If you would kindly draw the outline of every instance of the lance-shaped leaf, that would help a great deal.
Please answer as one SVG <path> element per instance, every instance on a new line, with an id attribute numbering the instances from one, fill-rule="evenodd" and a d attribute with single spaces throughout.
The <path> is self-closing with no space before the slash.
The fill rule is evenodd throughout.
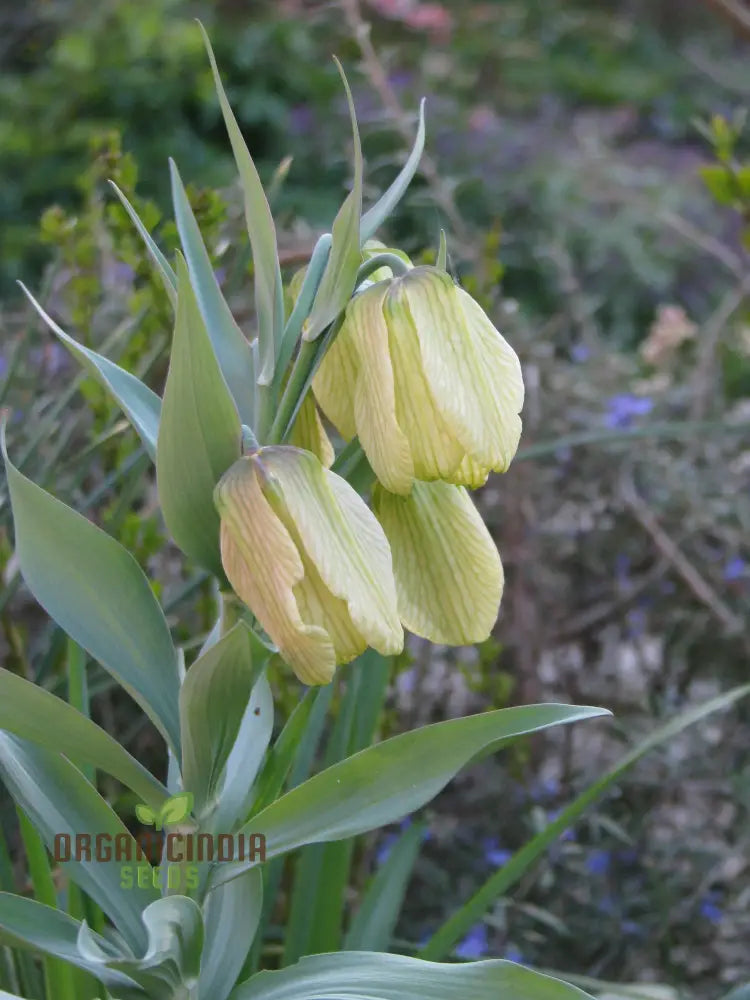
<path id="1" fill-rule="evenodd" d="M 170 364 L 163 401 L 156 460 L 158 492 L 166 524 L 175 541 L 186 554 L 218 576 L 223 574 L 219 549 L 219 517 L 213 505 L 213 489 L 223 473 L 241 454 L 241 427 L 238 413 L 213 351 L 193 290 L 184 260 L 177 257 L 178 302 Z"/>
<path id="2" fill-rule="evenodd" d="M 561 724 L 608 715 L 606 710 L 593 707 L 543 704 L 500 710 L 426 726 L 390 739 L 360 752 L 325 770 L 293 789 L 252 818 L 243 832 L 264 835 L 266 839 L 266 858 L 274 857 L 306 844 L 350 837 L 395 821 L 419 808 L 432 799 L 462 767 L 479 755 L 501 748 L 514 738 Z M 230 862 L 215 867 L 210 878 L 215 886 L 250 868 L 251 862 Z"/>
<path id="3" fill-rule="evenodd" d="M 362 243 L 371 238 L 382 223 L 386 220 L 400 200 L 414 176 L 420 161 L 424 147 L 425 135 L 424 109 L 425 103 L 424 98 L 420 103 L 418 129 L 413 148 L 407 160 L 399 173 L 392 183 L 377 202 L 362 216 L 360 227 L 360 238 Z"/>
<path id="4" fill-rule="evenodd" d="M 78 945 L 81 924 L 63 911 L 15 894 L 0 892 L 0 940 L 16 948 L 32 950 L 40 954 L 61 959 L 94 975 L 101 980 L 118 1000 L 144 1000 L 144 993 L 137 984 L 122 973 L 104 968 L 84 957 L 79 950 Z M 88 932 L 103 951 L 112 947 L 106 940 L 92 932 Z"/>
<path id="5" fill-rule="evenodd" d="M 276 356 L 279 349 L 284 320 L 283 289 L 278 255 L 276 233 L 272 214 L 256 168 L 248 150 L 225 93 L 208 35 L 202 25 L 200 26 L 210 62 L 218 98 L 240 177 L 243 194 L 246 223 L 252 250 L 255 281 L 255 300 L 258 322 L 258 334 L 261 368 L 258 381 L 268 385 L 273 377 Z"/>
<path id="6" fill-rule="evenodd" d="M 180 895 L 172 895 L 155 900 L 144 909 L 142 918 L 147 934 L 147 945 L 142 957 L 120 956 L 107 943 L 103 948 L 85 922 L 81 925 L 77 943 L 79 951 L 97 970 L 119 972 L 141 985 L 149 997 L 162 997 L 174 1000 L 195 995 L 203 943 L 203 921 L 200 907 L 193 899 Z"/>
<path id="7" fill-rule="evenodd" d="M 0 437 L 15 525 L 16 549 L 25 581 L 35 598 L 64 630 L 96 659 L 141 706 L 176 751 L 179 747 L 179 734 L 177 657 L 163 613 L 140 567 L 130 553 L 114 539 L 28 479 L 8 459 L 3 432 Z"/>
<path id="8" fill-rule="evenodd" d="M 5 733 L 0 733 L 0 773 L 11 795 L 29 817 L 51 852 L 55 849 L 56 838 L 68 838 L 67 842 L 57 841 L 61 851 L 70 847 L 71 859 L 61 864 L 68 869 L 71 877 L 107 914 L 132 948 L 138 951 L 146 948 L 146 934 L 141 918 L 143 907 L 157 897 L 151 885 L 151 869 L 146 860 L 137 860 L 137 846 L 128 830 L 81 772 L 62 756 Z M 132 865 L 143 869 L 149 888 L 127 891 L 121 885 L 122 860 L 114 860 L 116 843 L 133 859 Z M 102 860 L 100 855 L 108 849 L 111 853 L 111 860 Z M 84 841 L 76 840 L 81 834 L 88 835 L 88 850 Z"/>
<path id="9" fill-rule="evenodd" d="M 226 1000 L 236 983 L 256 933 L 262 912 L 263 896 L 263 883 L 260 869 L 254 869 L 237 879 L 209 893 L 204 904 L 205 941 L 202 955 L 199 982 L 199 996 L 217 1000 Z"/>
<path id="10" fill-rule="evenodd" d="M 213 814 L 203 824 L 219 832 L 232 830 L 248 816 L 254 798 L 256 778 L 272 735 L 274 718 L 272 690 L 264 671 L 254 686 L 233 747 L 227 759 L 217 807 Z"/>
<path id="11" fill-rule="evenodd" d="M 337 63 L 345 89 L 350 113 L 354 148 L 354 174 L 352 190 L 343 203 L 333 223 L 331 252 L 316 296 L 311 314 L 306 322 L 303 334 L 306 340 L 314 340 L 338 315 L 346 305 L 354 289 L 361 260 L 361 248 L 360 220 L 362 204 L 363 164 L 361 146 L 355 110 L 350 88 L 341 66 Z"/>
<path id="12" fill-rule="evenodd" d="M 77 361 L 110 393 L 122 409 L 141 439 L 145 448 L 151 459 L 155 459 L 161 404 L 160 398 L 134 375 L 100 354 L 75 341 L 52 319 L 25 286 L 21 284 L 22 290 L 41 317 Z"/>
<path id="13" fill-rule="evenodd" d="M 151 236 L 130 202 L 114 181 L 108 181 L 131 219 L 143 241 L 161 278 L 166 292 L 173 306 L 176 306 L 177 296 L 177 280 L 173 269 Z"/>
<path id="14" fill-rule="evenodd" d="M 497 1000 L 585 1000 L 589 996 L 573 986 L 507 961 L 497 960 L 448 965 L 426 962 L 404 956 L 364 952 L 348 952 L 306 957 L 291 967 L 275 972 L 261 972 L 236 988 L 229 1000 L 405 1000 Z"/>
<path id="15" fill-rule="evenodd" d="M 176 221 L 195 294 L 217 361 L 238 409 L 242 422 L 253 428 L 255 416 L 255 366 L 252 347 L 236 323 L 221 290 L 175 163 L 170 160 L 173 201 Z M 180 282 L 178 271 L 178 287 Z"/>
<path id="16" fill-rule="evenodd" d="M 240 621 L 217 643 L 200 656 L 190 668 L 180 692 L 180 707 L 183 761 L 182 772 L 184 787 L 194 793 L 196 810 L 199 815 L 216 794 L 222 773 L 239 733 L 253 687 L 269 654 L 244 623 Z"/>
<path id="17" fill-rule="evenodd" d="M 76 763 L 87 764 L 114 776 L 151 806 L 158 808 L 167 796 L 167 791 L 156 778 L 133 757 L 111 736 L 71 705 L 42 688 L 4 669 L 0 669 L 0 728 L 35 743 L 64 754 Z"/>

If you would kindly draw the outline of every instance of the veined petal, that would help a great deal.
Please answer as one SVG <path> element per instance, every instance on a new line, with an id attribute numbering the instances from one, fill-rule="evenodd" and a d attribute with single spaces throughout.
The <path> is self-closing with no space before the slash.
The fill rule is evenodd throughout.
<path id="1" fill-rule="evenodd" d="M 229 581 L 240 598 L 248 605 L 303 684 L 320 684 L 329 682 L 335 670 L 334 647 L 326 631 L 317 625 L 307 625 L 302 619 L 293 590 L 304 578 L 303 561 L 290 535 L 264 496 L 259 482 L 254 457 L 236 461 L 217 484 L 214 497 L 221 519 L 220 539 L 222 562 Z"/>
<path id="2" fill-rule="evenodd" d="M 389 334 L 383 309 L 389 283 L 381 282 L 359 294 L 348 306 L 345 326 L 349 326 L 359 363 L 354 402 L 355 423 L 360 442 L 377 477 L 393 493 L 409 493 L 414 476 L 414 470 L 409 443 L 397 420 L 394 375 L 389 348 Z"/>
<path id="3" fill-rule="evenodd" d="M 293 521 L 306 554 L 315 565 L 322 581 L 332 594 L 346 602 L 354 626 L 369 644 L 385 655 L 397 653 L 403 648 L 403 633 L 399 619 L 390 548 L 380 525 L 359 496 L 344 480 L 327 470 L 309 453 L 288 447 L 270 447 L 259 450 L 258 459 L 281 493 L 285 507 Z"/>
<path id="4" fill-rule="evenodd" d="M 377 485 L 373 493 L 373 506 L 392 547 L 401 621 L 409 630 L 434 642 L 461 645 L 482 641 L 488 638 L 497 616 L 504 580 L 499 554 L 489 533 L 465 489 L 442 482 L 426 483 L 416 482 L 409 497 L 394 496 Z"/>
<path id="5" fill-rule="evenodd" d="M 350 330 L 345 321 L 338 333 L 329 346 L 312 380 L 312 391 L 322 411 L 347 442 L 357 434 L 354 405 L 355 389 L 359 372 L 359 363 Z"/>
<path id="6" fill-rule="evenodd" d="M 521 432 L 520 412 L 524 395 L 521 367 L 516 353 L 494 327 L 480 306 L 447 275 L 433 268 L 416 268 L 402 280 L 419 339 L 425 375 L 434 397 L 446 420 L 467 451 L 480 465 L 505 472 L 516 452 Z"/>
<path id="7" fill-rule="evenodd" d="M 321 419 L 312 393 L 308 391 L 301 405 L 294 423 L 290 437 L 290 443 L 294 446 L 312 452 L 326 468 L 330 468 L 335 458 L 335 452 Z"/>
<path id="8" fill-rule="evenodd" d="M 434 400 L 423 371 L 420 344 L 408 306 L 402 283 L 395 283 L 387 294 L 384 305 L 384 313 L 389 332 L 389 346 L 394 380 L 396 415 L 398 423 L 409 441 L 415 478 L 423 480 L 450 479 L 465 454 L 465 449 L 451 432 Z"/>
<path id="9" fill-rule="evenodd" d="M 457 469 L 449 476 L 445 477 L 445 480 L 456 485 L 465 486 L 472 489 L 477 489 L 486 483 L 490 470 L 474 459 L 470 455 L 466 454 Z"/>

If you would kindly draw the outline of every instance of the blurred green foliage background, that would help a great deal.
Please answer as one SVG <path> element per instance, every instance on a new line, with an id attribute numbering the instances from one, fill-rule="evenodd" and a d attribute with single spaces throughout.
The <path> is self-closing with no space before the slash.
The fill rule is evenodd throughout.
<path id="1" fill-rule="evenodd" d="M 522 356 L 528 392 L 521 452 L 509 475 L 491 481 L 478 499 L 502 552 L 508 582 L 496 639 L 479 650 L 445 651 L 415 643 L 391 686 L 388 729 L 514 702 L 559 699 L 604 704 L 616 712 L 617 724 L 595 747 L 586 733 L 537 741 L 531 755 L 482 765 L 437 800 L 394 946 L 411 950 L 507 856 L 620 753 L 623 740 L 747 677 L 750 609 L 750 312 L 750 214 L 748 30 L 742 0 L 623 0 L 606 4 L 581 0 L 330 0 L 216 0 L 43 0 L 0 6 L 0 403 L 11 407 L 11 450 L 24 470 L 121 538 L 155 577 L 169 612 L 191 623 L 182 639 L 210 626 L 211 594 L 164 538 L 147 461 L 102 390 L 81 376 L 26 308 L 14 282 L 22 277 L 66 329 L 162 388 L 170 333 L 170 313 L 124 212 L 105 183 L 114 178 L 168 251 L 176 246 L 168 193 L 167 157 L 176 159 L 238 321 L 252 335 L 251 269 L 231 157 L 194 16 L 207 25 L 236 115 L 272 195 L 286 277 L 298 267 L 337 208 L 350 175 L 347 113 L 332 53 L 342 59 L 354 88 L 367 164 L 368 200 L 389 182 L 412 138 L 419 99 L 427 96 L 428 155 L 386 238 L 429 260 L 445 227 L 451 270 L 485 305 Z M 461 945 L 462 956 L 498 955 L 613 981 L 665 984 L 661 997 L 716 997 L 750 977 L 750 746 L 747 710 L 740 707 L 643 764 Z M 5 665 L 54 687 L 65 645 L 24 593 L 13 562 L 7 501 L 0 493 L 0 655 Z M 97 712 L 140 755 L 152 753 L 152 734 L 91 666 Z M 358 854 L 359 884 L 387 854 L 389 834 Z M 281 678 L 278 696 L 291 705 L 297 691 Z"/>

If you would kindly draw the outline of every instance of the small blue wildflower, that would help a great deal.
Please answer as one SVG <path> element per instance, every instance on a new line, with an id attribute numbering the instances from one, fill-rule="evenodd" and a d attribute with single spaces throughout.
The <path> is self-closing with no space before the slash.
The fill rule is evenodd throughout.
<path id="1" fill-rule="evenodd" d="M 496 867 L 502 867 L 512 856 L 513 852 L 500 847 L 497 838 L 486 838 L 483 842 L 484 856 L 487 863 Z"/>
<path id="2" fill-rule="evenodd" d="M 524 956 L 517 947 L 511 945 L 506 948 L 503 956 L 505 960 L 513 962 L 517 964 L 526 964 Z"/>
<path id="3" fill-rule="evenodd" d="M 397 835 L 389 832 L 383 839 L 376 851 L 375 858 L 376 864 L 379 866 L 383 865 L 387 860 L 397 839 Z"/>
<path id="4" fill-rule="evenodd" d="M 411 816 L 406 816 L 400 821 L 399 826 L 400 831 L 404 831 L 409 828 L 413 824 L 413 820 Z"/>
<path id="5" fill-rule="evenodd" d="M 638 922 L 631 920 L 623 920 L 621 923 L 621 929 L 623 934 L 641 937 L 644 935 L 644 929 Z"/>
<path id="6" fill-rule="evenodd" d="M 476 925 L 470 930 L 462 941 L 456 946 L 455 953 L 457 957 L 468 959 L 477 959 L 482 957 L 488 951 L 488 945 L 487 930 L 484 924 L 482 923 Z"/>
<path id="7" fill-rule="evenodd" d="M 407 694 L 412 692 L 414 688 L 416 679 L 416 671 L 414 667 L 410 667 L 402 672 L 397 679 L 397 686 L 403 693 Z"/>
<path id="8" fill-rule="evenodd" d="M 723 918 L 723 912 L 721 908 L 718 904 L 719 894 L 715 892 L 709 892 L 701 901 L 699 909 L 700 915 L 713 924 L 719 924 Z"/>
<path id="9" fill-rule="evenodd" d="M 0 377 L 4 376 L 7 371 L 8 366 L 6 358 L 0 353 Z"/>
<path id="10" fill-rule="evenodd" d="M 641 397 L 628 393 L 613 396 L 609 400 L 605 420 L 608 427 L 615 428 L 626 428 L 632 425 L 634 418 L 645 415 L 651 412 L 653 408 L 653 400 L 648 397 Z"/>
<path id="11" fill-rule="evenodd" d="M 591 353 L 589 347 L 582 343 L 578 343 L 573 346 L 570 351 L 571 359 L 576 363 L 583 363 L 589 360 Z"/>
<path id="12" fill-rule="evenodd" d="M 741 579 L 747 574 L 747 565 L 741 557 L 735 556 L 726 563 L 724 567 L 723 574 L 724 580 L 728 582 L 733 582 Z"/>
<path id="13" fill-rule="evenodd" d="M 644 634 L 647 621 L 645 611 L 639 606 L 628 611 L 626 615 L 627 630 L 630 638 L 638 638 Z"/>
<path id="14" fill-rule="evenodd" d="M 586 861 L 586 869 L 593 875 L 605 875 L 609 870 L 611 863 L 611 852 L 606 850 L 596 850 L 591 852 Z"/>

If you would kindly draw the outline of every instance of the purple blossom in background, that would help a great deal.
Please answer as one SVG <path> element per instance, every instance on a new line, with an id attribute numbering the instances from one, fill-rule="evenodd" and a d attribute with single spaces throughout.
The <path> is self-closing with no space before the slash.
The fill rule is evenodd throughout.
<path id="1" fill-rule="evenodd" d="M 586 860 L 586 869 L 593 875 L 599 876 L 604 875 L 609 871 L 611 863 L 611 852 L 606 850 L 596 850 L 591 852 Z"/>
<path id="2" fill-rule="evenodd" d="M 648 397 L 641 397 L 628 393 L 615 395 L 609 399 L 605 419 L 606 424 L 611 428 L 626 428 L 632 425 L 634 418 L 645 415 L 651 412 L 653 408 L 653 400 Z"/>
<path id="3" fill-rule="evenodd" d="M 488 944 L 487 931 L 484 924 L 477 924 L 470 930 L 462 941 L 457 946 L 455 950 L 456 956 L 466 959 L 479 959 L 488 951 Z"/>
<path id="4" fill-rule="evenodd" d="M 4 376 L 7 371 L 8 366 L 6 358 L 0 352 L 0 377 Z"/>
<path id="5" fill-rule="evenodd" d="M 116 285 L 121 285 L 125 287 L 131 286 L 135 278 L 135 270 L 129 265 L 122 261 L 115 261 L 112 272 L 114 281 Z"/>
<path id="6" fill-rule="evenodd" d="M 723 913 L 722 908 L 718 905 L 719 893 L 714 891 L 707 894 L 701 901 L 699 909 L 700 915 L 713 924 L 719 924 L 723 918 Z"/>
<path id="7" fill-rule="evenodd" d="M 217 282 L 220 286 L 223 286 L 227 275 L 226 268 L 222 267 L 219 267 L 214 270 L 214 275 Z"/>
<path id="8" fill-rule="evenodd" d="M 511 945 L 506 948 L 503 958 L 508 961 L 523 965 L 526 964 L 524 956 L 517 947 Z"/>
<path id="9" fill-rule="evenodd" d="M 635 921 L 631 920 L 623 920 L 621 923 L 621 929 L 623 934 L 633 936 L 644 937 L 644 930 L 642 926 Z"/>
<path id="10" fill-rule="evenodd" d="M 500 848 L 498 838 L 484 838 L 483 845 L 484 857 L 488 864 L 498 867 L 505 865 L 512 856 L 513 852 L 507 849 Z"/>
<path id="11" fill-rule="evenodd" d="M 377 866 L 382 866 L 387 860 L 397 840 L 397 834 L 390 833 L 385 835 L 378 848 L 375 855 L 375 859 Z"/>
<path id="12" fill-rule="evenodd" d="M 644 634 L 647 620 L 645 610 L 639 606 L 628 611 L 626 615 L 626 620 L 628 633 L 631 638 L 638 638 Z"/>
<path id="13" fill-rule="evenodd" d="M 298 135 L 306 135 L 313 131 L 315 120 L 313 111 L 308 104 L 299 104 L 290 110 L 289 115 L 289 128 L 292 133 Z"/>
<path id="14" fill-rule="evenodd" d="M 747 566 L 744 560 L 740 556 L 735 556 L 726 563 L 724 567 L 723 574 L 724 580 L 728 582 L 734 582 L 744 578 L 747 572 Z"/>
<path id="15" fill-rule="evenodd" d="M 534 784 L 531 790 L 531 798 L 535 801 L 540 801 L 546 799 L 555 799 L 560 793 L 560 782 L 555 778 L 546 778 Z"/>
<path id="16" fill-rule="evenodd" d="M 589 360 L 591 352 L 589 348 L 584 344 L 578 343 L 571 348 L 570 355 L 572 360 L 576 363 L 583 363 Z"/>

